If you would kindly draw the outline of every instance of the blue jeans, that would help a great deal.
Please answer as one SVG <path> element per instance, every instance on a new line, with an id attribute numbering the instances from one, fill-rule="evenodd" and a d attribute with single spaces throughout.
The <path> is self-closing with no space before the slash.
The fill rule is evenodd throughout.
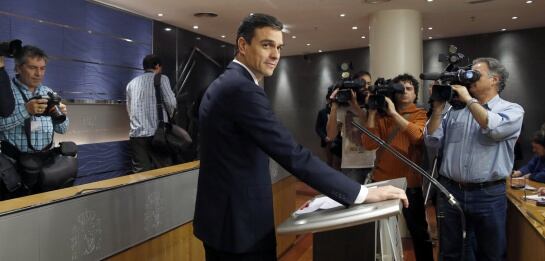
<path id="1" fill-rule="evenodd" d="M 440 238 L 440 256 L 439 260 L 460 260 L 463 246 L 466 261 L 477 260 L 505 260 L 506 254 L 506 219 L 507 201 L 505 193 L 505 184 L 498 184 L 483 188 L 479 188 L 471 190 L 463 190 L 455 184 L 448 182 L 444 178 L 440 178 L 440 182 L 444 185 L 447 190 L 453 194 L 461 206 L 465 214 L 467 235 L 464 243 L 462 237 L 461 217 L 458 210 L 449 205 L 445 197 L 439 193 L 437 204 L 437 213 Z"/>

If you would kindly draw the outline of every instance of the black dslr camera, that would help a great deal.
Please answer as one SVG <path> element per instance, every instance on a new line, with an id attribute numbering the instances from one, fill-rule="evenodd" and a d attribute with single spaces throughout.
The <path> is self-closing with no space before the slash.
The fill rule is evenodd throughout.
<path id="1" fill-rule="evenodd" d="M 385 98 L 386 97 L 390 98 L 393 102 L 395 99 L 395 94 L 402 94 L 406 91 L 402 83 L 395 83 L 390 79 L 386 80 L 383 78 L 378 78 L 373 85 L 369 86 L 369 90 L 370 94 L 367 104 L 367 108 L 371 110 L 376 110 L 381 113 L 385 113 L 387 106 Z"/>
<path id="2" fill-rule="evenodd" d="M 20 55 L 22 50 L 22 41 L 17 39 L 5 42 L 0 42 L 0 56 L 4 56 L 7 57 L 12 58 L 16 57 Z"/>
<path id="3" fill-rule="evenodd" d="M 34 115 L 39 117 L 42 116 L 49 116 L 51 117 L 54 124 L 59 124 L 65 121 L 66 120 L 66 116 L 61 110 L 59 107 L 60 103 L 62 100 L 61 96 L 54 92 L 48 92 L 47 95 L 37 96 L 36 96 L 30 99 L 46 99 L 48 100 L 47 104 L 47 108 L 45 109 L 44 113 Z"/>
<path id="4" fill-rule="evenodd" d="M 362 90 L 366 84 L 365 80 L 357 79 L 352 79 L 350 71 L 352 69 L 351 64 L 347 63 L 343 63 L 340 65 L 341 73 L 341 80 L 337 81 L 335 86 L 338 90 L 334 99 L 340 106 L 348 106 L 350 101 L 352 97 L 352 91 L 356 94 L 356 98 L 359 104 L 364 104 L 366 93 Z"/>
<path id="5" fill-rule="evenodd" d="M 452 105 L 453 109 L 461 109 L 465 107 L 465 103 L 461 102 L 458 98 L 458 94 L 452 90 L 451 85 L 461 85 L 467 88 L 473 83 L 479 80 L 481 75 L 478 71 L 471 70 L 471 65 L 460 67 L 457 64 L 464 58 L 463 54 L 457 52 L 457 47 L 453 45 L 449 45 L 448 54 L 443 54 L 439 55 L 439 62 L 448 62 L 448 64 L 444 71 L 440 73 L 424 73 L 420 74 L 420 78 L 424 80 L 437 80 L 440 82 L 432 86 L 432 93 L 430 97 L 430 101 L 447 101 Z"/>

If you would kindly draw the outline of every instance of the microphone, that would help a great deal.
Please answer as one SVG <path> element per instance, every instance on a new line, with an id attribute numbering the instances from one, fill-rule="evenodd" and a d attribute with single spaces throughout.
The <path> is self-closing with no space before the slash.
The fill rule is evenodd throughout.
<path id="1" fill-rule="evenodd" d="M 419 76 L 420 79 L 425 80 L 436 80 L 440 78 L 442 74 L 443 73 L 431 72 L 429 73 L 421 73 Z"/>

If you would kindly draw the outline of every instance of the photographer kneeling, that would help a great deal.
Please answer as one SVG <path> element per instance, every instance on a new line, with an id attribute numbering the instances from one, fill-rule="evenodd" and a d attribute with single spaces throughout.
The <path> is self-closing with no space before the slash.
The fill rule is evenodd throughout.
<path id="1" fill-rule="evenodd" d="M 0 200 L 51 190 L 71 185 L 77 171 L 77 163 L 74 157 L 76 153 L 75 144 L 70 142 L 62 143 L 59 148 L 52 148 L 54 132 L 63 133 L 67 131 L 69 122 L 66 116 L 67 110 L 65 105 L 60 102 L 60 97 L 48 87 L 42 85 L 48 57 L 42 50 L 36 47 L 27 45 L 22 50 L 21 54 L 15 58 L 15 68 L 17 75 L 10 83 L 15 100 L 15 107 L 13 113 L 6 117 L 0 117 L 0 138 L 2 142 L 2 159 L 8 158 L 16 162 L 17 175 L 3 170 L 0 185 Z"/>
<path id="2" fill-rule="evenodd" d="M 423 147 L 423 132 L 427 118 L 425 110 L 415 106 L 419 86 L 417 80 L 409 74 L 402 74 L 392 80 L 393 84 L 381 86 L 372 86 L 379 91 L 368 99 L 369 109 L 366 126 L 371 132 L 387 142 L 393 147 L 408 158 L 417 163 L 421 160 Z M 390 153 L 379 148 L 378 144 L 362 133 L 361 138 L 365 149 L 372 150 L 377 149 L 375 165 L 372 175 L 373 182 L 405 177 L 408 183 L 406 193 L 410 203 L 409 207 L 402 210 L 412 238 L 415 251 L 416 260 L 433 260 L 432 246 L 427 229 L 428 225 L 426 221 L 421 176 Z M 404 92 L 400 91 L 399 83 L 403 85 Z M 377 111 L 383 112 L 377 115 Z M 383 102 L 372 102 L 374 101 L 385 101 Z"/>

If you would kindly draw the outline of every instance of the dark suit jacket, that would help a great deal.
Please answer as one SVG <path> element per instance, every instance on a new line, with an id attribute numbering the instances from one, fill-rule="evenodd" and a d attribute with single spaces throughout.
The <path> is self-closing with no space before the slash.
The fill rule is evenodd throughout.
<path id="1" fill-rule="evenodd" d="M 277 121 L 263 88 L 256 85 L 248 72 L 240 65 L 233 62 L 228 65 L 227 70 L 214 81 L 205 92 L 199 110 L 200 152 L 200 168 L 194 222 L 194 234 L 206 244 L 217 250 L 236 253 L 242 253 L 269 249 L 276 247 L 274 224 L 271 179 L 269 172 L 269 155 L 283 167 L 304 182 L 341 203 L 347 205 L 352 204 L 360 190 L 360 185 L 330 167 L 295 142 L 289 132 Z"/>

